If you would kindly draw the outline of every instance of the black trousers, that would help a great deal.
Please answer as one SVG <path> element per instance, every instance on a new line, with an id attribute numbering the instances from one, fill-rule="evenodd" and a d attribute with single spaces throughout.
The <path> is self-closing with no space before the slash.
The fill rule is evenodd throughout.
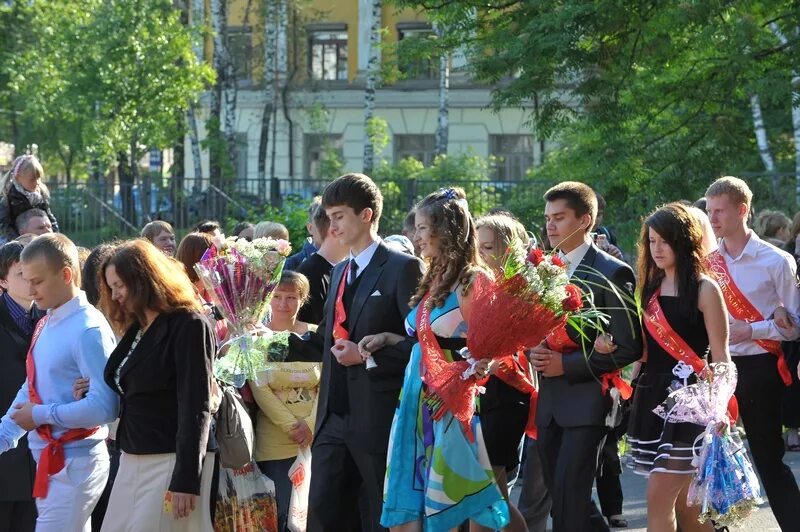
<path id="1" fill-rule="evenodd" d="M 615 430 L 610 430 L 600 451 L 600 465 L 596 477 L 596 487 L 601 511 L 604 516 L 621 515 L 623 507 L 623 495 L 620 477 L 622 473 L 620 459 L 618 453 L 618 438 Z"/>
<path id="2" fill-rule="evenodd" d="M 312 450 L 311 483 L 309 497 L 308 532 L 338 532 L 347 531 L 382 532 L 386 530 L 379 524 L 383 501 L 383 491 L 387 452 L 373 454 L 354 447 L 346 437 L 347 417 L 329 413 L 315 438 Z M 366 500 L 368 505 L 369 527 L 363 526 L 359 501 Z"/>
<path id="3" fill-rule="evenodd" d="M 733 358 L 738 372 L 738 381 L 736 391 L 740 414 L 746 433 L 754 465 L 761 479 L 763 487 L 775 517 L 783 531 L 800 531 L 800 491 L 790 468 L 783 463 L 784 443 L 782 436 L 781 409 L 785 387 L 779 376 L 775 356 L 770 353 L 750 356 L 738 356 Z"/>
<path id="4" fill-rule="evenodd" d="M 592 489 L 597 468 L 598 449 L 608 429 L 601 426 L 567 427 L 559 427 L 554 420 L 547 426 L 538 425 L 538 449 L 542 463 L 545 481 L 552 500 L 553 532 L 589 531 L 597 529 L 597 525 L 591 521 L 590 515 L 598 513 L 591 501 Z"/>
<path id="5" fill-rule="evenodd" d="M 12 502 L 0 501 L 0 532 L 35 532 L 37 513 L 35 502 L 32 498 L 30 501 L 18 501 Z"/>

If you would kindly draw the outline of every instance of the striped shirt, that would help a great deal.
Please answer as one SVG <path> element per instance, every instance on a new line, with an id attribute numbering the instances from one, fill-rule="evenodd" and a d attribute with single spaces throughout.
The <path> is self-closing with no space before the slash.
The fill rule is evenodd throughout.
<path id="1" fill-rule="evenodd" d="M 3 297 L 10 315 L 14 322 L 25 335 L 29 336 L 33 334 L 34 322 L 30 310 L 26 310 L 20 305 L 6 292 L 1 296 Z"/>

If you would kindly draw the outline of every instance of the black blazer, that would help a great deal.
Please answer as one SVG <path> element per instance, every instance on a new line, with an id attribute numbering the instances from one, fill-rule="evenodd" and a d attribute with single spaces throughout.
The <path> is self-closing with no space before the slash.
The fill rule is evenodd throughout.
<path id="1" fill-rule="evenodd" d="M 641 326 L 637 311 L 630 301 L 620 299 L 609 286 L 609 280 L 620 293 L 632 298 L 635 285 L 634 275 L 630 266 L 606 253 L 592 244 L 571 279 L 586 292 L 591 292 L 595 306 L 609 316 L 610 322 L 607 327 L 618 349 L 612 354 L 594 353 L 593 346 L 598 331 L 588 327 L 583 330 L 589 339 L 582 339 L 577 332 L 568 327 L 568 334 L 581 349 L 563 354 L 564 375 L 557 377 L 541 377 L 537 413 L 537 424 L 544 427 L 554 420 L 560 427 L 603 426 L 612 402 L 608 393 L 601 394 L 600 376 L 624 367 L 640 359 L 642 354 L 642 341 Z"/>
<path id="2" fill-rule="evenodd" d="M 213 361 L 216 346 L 213 328 L 203 314 L 182 310 L 160 314 L 144 334 L 120 372 L 121 397 L 120 421 L 116 440 L 121 450 L 134 455 L 177 453 L 176 463 L 168 489 L 174 492 L 199 494 L 203 459 L 208 443 L 210 418 L 209 405 Z M 115 379 L 116 371 L 128 353 L 139 327 L 136 323 L 126 333 L 112 353 L 105 369 L 105 382 L 119 394 Z"/>
<path id="3" fill-rule="evenodd" d="M 26 379 L 26 370 L 25 363 L 31 337 L 20 330 L 9 313 L 4 297 L 0 297 L 0 408 L 3 414 L 7 412 Z M 28 447 L 27 434 L 19 440 L 17 447 L 0 455 L 0 501 L 33 501 L 32 492 L 35 473 L 35 463 Z"/>
<path id="4" fill-rule="evenodd" d="M 416 291 L 423 269 L 422 262 L 415 257 L 392 250 L 380 243 L 373 257 L 361 276 L 347 320 L 350 340 L 357 343 L 365 336 L 386 331 L 406 336 L 404 321 L 410 311 L 409 300 Z M 346 437 L 353 446 L 372 453 L 386 453 L 391 425 L 406 367 L 415 340 L 408 338 L 395 346 L 385 347 L 372 354 L 378 367 L 366 371 L 364 364 L 347 367 L 347 389 L 351 426 L 347 427 Z M 338 363 L 330 351 L 333 341 L 334 306 L 339 284 L 347 261 L 342 261 L 333 270 L 322 321 L 317 333 L 310 337 L 310 341 L 322 350 L 322 371 L 315 431 L 316 436 L 328 413 L 328 399 L 332 365 Z"/>

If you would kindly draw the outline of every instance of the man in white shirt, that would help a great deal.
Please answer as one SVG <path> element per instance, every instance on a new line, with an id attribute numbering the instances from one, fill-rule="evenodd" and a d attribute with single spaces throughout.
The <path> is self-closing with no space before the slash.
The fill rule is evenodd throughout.
<path id="1" fill-rule="evenodd" d="M 30 450 L 38 465 L 33 494 L 38 508 L 37 532 L 89 531 L 89 518 L 106 484 L 109 468 L 109 460 L 105 440 L 108 435 L 106 424 L 118 417 L 117 396 L 104 384 L 103 371 L 115 343 L 113 332 L 103 315 L 87 302 L 85 294 L 80 289 L 80 270 L 76 247 L 65 235 L 56 233 L 38 237 L 22 251 L 21 257 L 23 278 L 29 284 L 31 297 L 39 308 L 48 309 L 48 315 L 40 320 L 34 333 L 26 365 L 27 382 L 22 385 L 12 406 L 0 421 L 0 454 L 15 447 L 20 438 L 27 433 Z M 80 377 L 90 379 L 91 384 L 85 397 L 76 401 L 73 396 L 73 383 Z"/>
<path id="2" fill-rule="evenodd" d="M 733 177 L 723 177 L 713 182 L 706 192 L 707 210 L 715 235 L 720 238 L 719 250 L 710 256 L 711 270 L 721 287 L 730 316 L 730 352 L 738 371 L 737 397 L 752 456 L 774 514 L 782 530 L 800 531 L 800 492 L 791 470 L 783 463 L 784 443 L 782 438 L 781 407 L 784 390 L 790 379 L 780 346 L 780 341 L 792 341 L 799 337 L 800 292 L 797 287 L 796 262 L 791 255 L 761 240 L 746 224 L 753 194 L 743 180 Z M 791 319 L 791 323 L 772 317 L 778 307 L 785 307 Z"/>

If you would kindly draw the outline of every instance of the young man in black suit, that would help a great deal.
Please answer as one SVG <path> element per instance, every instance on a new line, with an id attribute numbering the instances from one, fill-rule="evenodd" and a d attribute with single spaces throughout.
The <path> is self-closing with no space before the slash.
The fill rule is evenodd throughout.
<path id="1" fill-rule="evenodd" d="M 422 264 L 419 259 L 391 250 L 383 244 L 377 234 L 383 199 L 380 190 L 370 178 L 361 174 L 347 174 L 330 183 L 323 194 L 322 205 L 330 220 L 331 235 L 350 249 L 349 256 L 334 268 L 320 328 L 310 339 L 324 354 L 314 438 L 308 524 L 308 532 L 336 532 L 364 528 L 379 532 L 389 433 L 405 370 L 413 343 L 411 339 L 377 350 L 365 361 L 356 345 L 365 336 L 387 331 L 404 335 L 404 319 L 410 309 L 409 302 L 422 275 Z M 358 508 L 363 500 L 369 508 Z"/>
<path id="2" fill-rule="evenodd" d="M 584 341 L 577 332 L 568 328 L 568 334 L 573 344 L 586 348 L 566 348 L 561 352 L 549 349 L 544 344 L 533 349 L 532 362 L 541 375 L 537 414 L 538 446 L 545 474 L 545 480 L 553 502 L 552 513 L 555 532 L 570 532 L 581 530 L 607 529 L 604 520 L 589 522 L 592 511 L 591 492 L 597 466 L 598 449 L 607 432 L 606 419 L 612 406 L 611 393 L 603 391 L 602 382 L 619 369 L 639 359 L 642 352 L 642 340 L 637 313 L 630 300 L 634 290 L 634 274 L 629 266 L 596 247 L 589 236 L 597 214 L 597 199 L 592 189 L 583 183 L 563 182 L 545 192 L 545 214 L 547 235 L 551 245 L 562 255 L 573 282 L 593 295 L 594 305 L 608 315 L 610 321 L 606 332 L 612 335 L 617 350 L 611 355 L 596 353 L 592 349 L 597 331 L 587 326 L 583 331 L 590 339 Z"/>
<path id="3" fill-rule="evenodd" d="M 10 242 L 0 247 L 0 286 L 2 290 L 0 297 L 0 372 L 0 411 L 7 412 L 26 378 L 26 358 L 38 314 L 29 295 L 28 283 L 23 280 L 20 258 L 23 245 L 17 242 Z M 37 513 L 35 502 L 32 496 L 34 475 L 36 466 L 27 444 L 27 437 L 23 437 L 16 447 L 0 456 L 0 531 L 31 532 L 35 529 Z"/>

